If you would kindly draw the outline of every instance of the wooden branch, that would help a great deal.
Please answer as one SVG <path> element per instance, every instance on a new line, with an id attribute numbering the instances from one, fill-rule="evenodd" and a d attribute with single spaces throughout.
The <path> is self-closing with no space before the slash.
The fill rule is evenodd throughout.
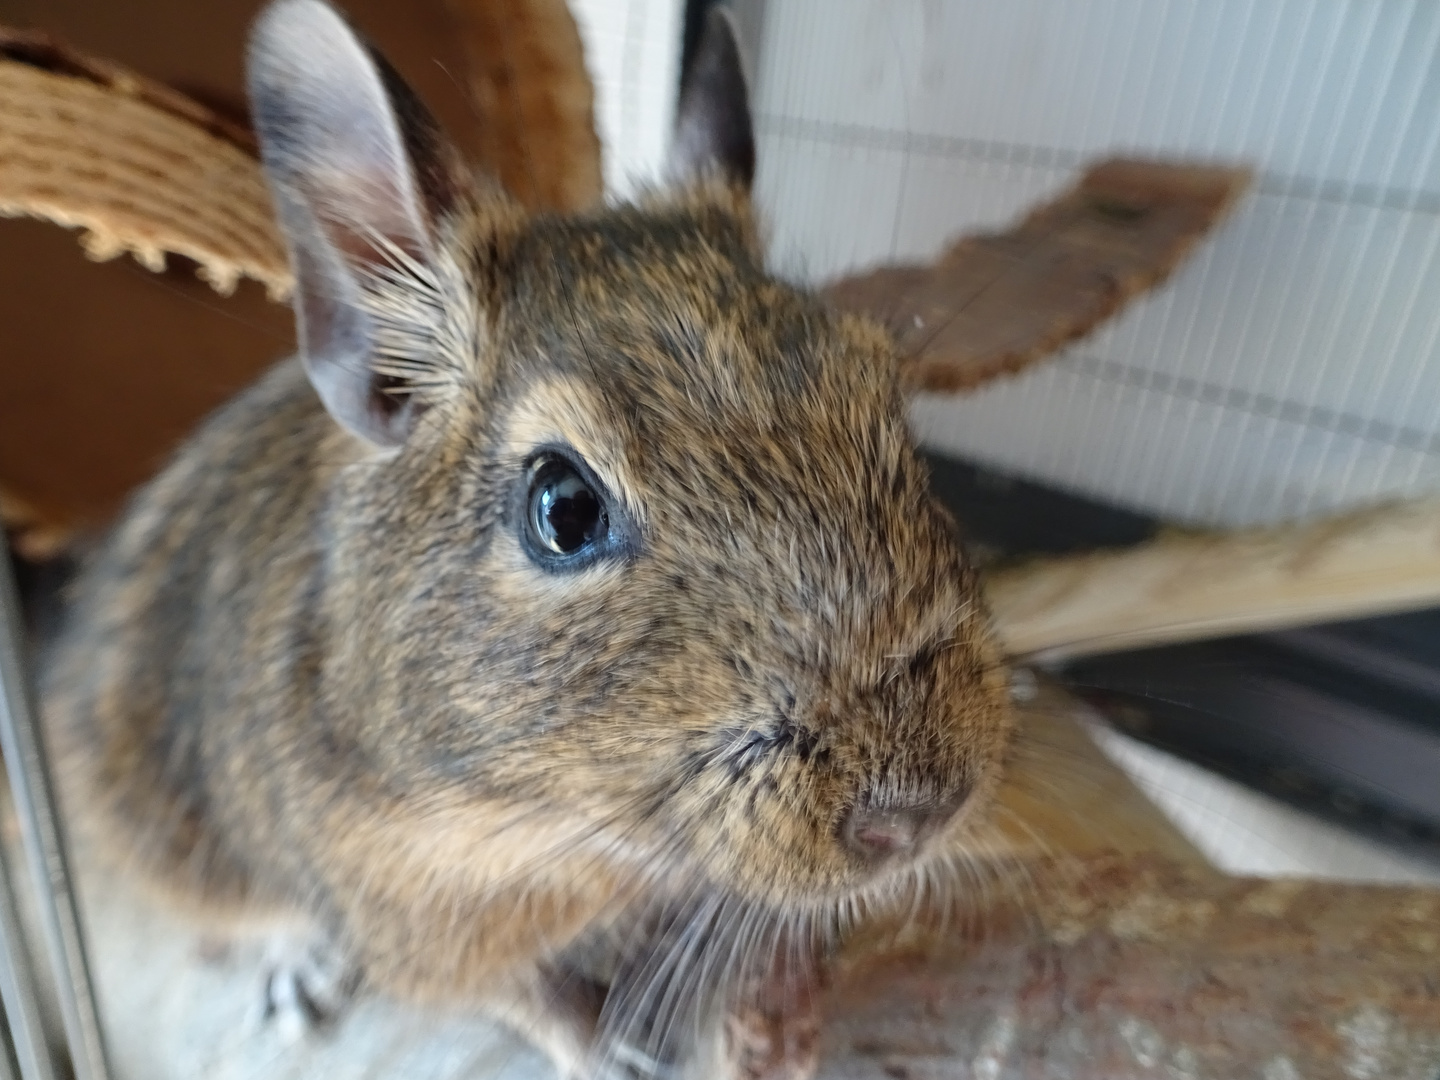
<path id="1" fill-rule="evenodd" d="M 820 1037 L 820 1078 L 830 1080 L 923 1080 L 966 1077 L 1007 1080 L 1437 1080 L 1440 1063 L 1440 893 L 1426 889 L 1222 878 L 1156 859 L 1099 857 L 1025 866 L 1008 898 L 938 929 L 915 924 L 891 934 L 877 931 L 854 943 L 833 972 L 833 987 L 819 1007 L 827 1019 Z"/>
<path id="2" fill-rule="evenodd" d="M 1224 534 L 1166 537 L 1128 549 L 1041 561 L 991 575 L 985 588 L 1002 638 L 1011 655 L 1061 657 L 1273 629 L 1422 608 L 1440 602 L 1440 499 L 1396 504 L 1299 525 Z"/>
<path id="3" fill-rule="evenodd" d="M 1008 233 L 963 238 L 930 266 L 888 266 L 841 280 L 827 290 L 837 305 L 875 317 L 889 328 L 902 354 L 901 378 L 912 391 L 963 392 L 997 376 L 1017 371 L 1089 332 L 1135 296 L 1163 281 L 1199 240 L 1226 214 L 1249 183 L 1248 170 L 1116 159 L 1091 167 L 1072 190 L 1034 211 Z"/>
<path id="4" fill-rule="evenodd" d="M 477 113 L 482 164 L 501 180 L 509 192 L 529 208 L 565 211 L 585 210 L 599 203 L 603 195 L 600 142 L 594 129 L 594 90 L 586 69 L 579 30 L 565 0 L 446 0 L 459 31 L 469 64 L 467 82 Z"/>

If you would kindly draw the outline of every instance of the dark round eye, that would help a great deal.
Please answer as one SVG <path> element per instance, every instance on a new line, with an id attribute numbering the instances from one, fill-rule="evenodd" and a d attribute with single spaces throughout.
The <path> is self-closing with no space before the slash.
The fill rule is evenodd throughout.
<path id="1" fill-rule="evenodd" d="M 527 503 L 526 520 L 530 536 L 539 551 L 563 556 L 575 554 L 603 539 L 609 531 L 609 518 L 605 505 L 589 483 L 571 463 L 558 456 L 548 455 L 537 460 L 532 467 Z"/>

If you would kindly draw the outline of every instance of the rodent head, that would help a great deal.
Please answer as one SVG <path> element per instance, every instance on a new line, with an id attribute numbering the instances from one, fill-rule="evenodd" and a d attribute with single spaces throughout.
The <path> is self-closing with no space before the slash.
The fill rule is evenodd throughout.
<path id="1" fill-rule="evenodd" d="M 321 0 L 280 0 L 260 20 L 251 49 L 251 91 L 264 157 L 297 275 L 296 302 L 305 365 L 347 448 L 327 483 L 323 596 L 327 651 L 318 663 L 327 723 L 386 799 L 417 803 L 482 848 L 520 820 L 537 861 L 602 859 L 636 876 L 697 878 L 767 904 L 817 904 L 885 887 L 994 785 L 1010 720 L 1004 678 L 971 572 L 908 436 L 892 350 L 881 331 L 765 274 L 745 191 L 754 155 L 744 85 L 727 22 L 714 19 L 682 94 L 673 190 L 578 217 L 526 216 L 491 186 L 468 177 L 400 81 Z"/>

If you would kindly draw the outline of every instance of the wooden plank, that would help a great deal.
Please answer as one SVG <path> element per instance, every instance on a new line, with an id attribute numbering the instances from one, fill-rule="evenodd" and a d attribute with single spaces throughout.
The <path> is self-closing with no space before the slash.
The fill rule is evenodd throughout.
<path id="1" fill-rule="evenodd" d="M 1422 500 L 1372 508 L 1310 523 L 1224 534 L 1169 536 L 1128 549 L 1043 560 L 992 574 L 985 587 L 999 633 L 1011 655 L 1060 658 L 1418 609 L 1440 603 L 1440 500 Z"/>
<path id="2" fill-rule="evenodd" d="M 1231 207 L 1250 182 L 1247 169 L 1116 159 L 1090 167 L 1071 191 L 1032 212 L 1006 233 L 965 237 L 929 266 L 887 266 L 838 281 L 826 290 L 839 306 L 875 317 L 890 329 L 902 356 L 901 375 L 908 389 L 940 392 L 963 392 L 999 375 L 1016 372 L 1090 331 L 1135 296 L 1161 282 Z"/>

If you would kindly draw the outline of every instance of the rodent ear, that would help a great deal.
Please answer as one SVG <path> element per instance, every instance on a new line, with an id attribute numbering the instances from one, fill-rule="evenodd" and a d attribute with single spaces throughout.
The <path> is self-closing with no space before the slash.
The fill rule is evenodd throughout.
<path id="1" fill-rule="evenodd" d="M 432 341 L 433 299 L 436 221 L 455 205 L 460 189 L 452 156 L 433 119 L 395 72 L 363 42 L 334 8 L 321 0 L 277 0 L 262 13 L 253 30 L 248 55 L 248 89 L 264 165 L 296 277 L 294 304 L 303 359 L 310 379 L 331 415 L 354 433 L 383 448 L 402 444 L 422 406 L 426 358 L 404 345 Z"/>
<path id="2" fill-rule="evenodd" d="M 749 190 L 753 179 L 756 155 L 748 89 L 734 25 L 727 11 L 717 6 L 710 9 L 698 46 L 683 78 L 669 165 L 671 179 L 684 182 L 716 174 Z"/>

